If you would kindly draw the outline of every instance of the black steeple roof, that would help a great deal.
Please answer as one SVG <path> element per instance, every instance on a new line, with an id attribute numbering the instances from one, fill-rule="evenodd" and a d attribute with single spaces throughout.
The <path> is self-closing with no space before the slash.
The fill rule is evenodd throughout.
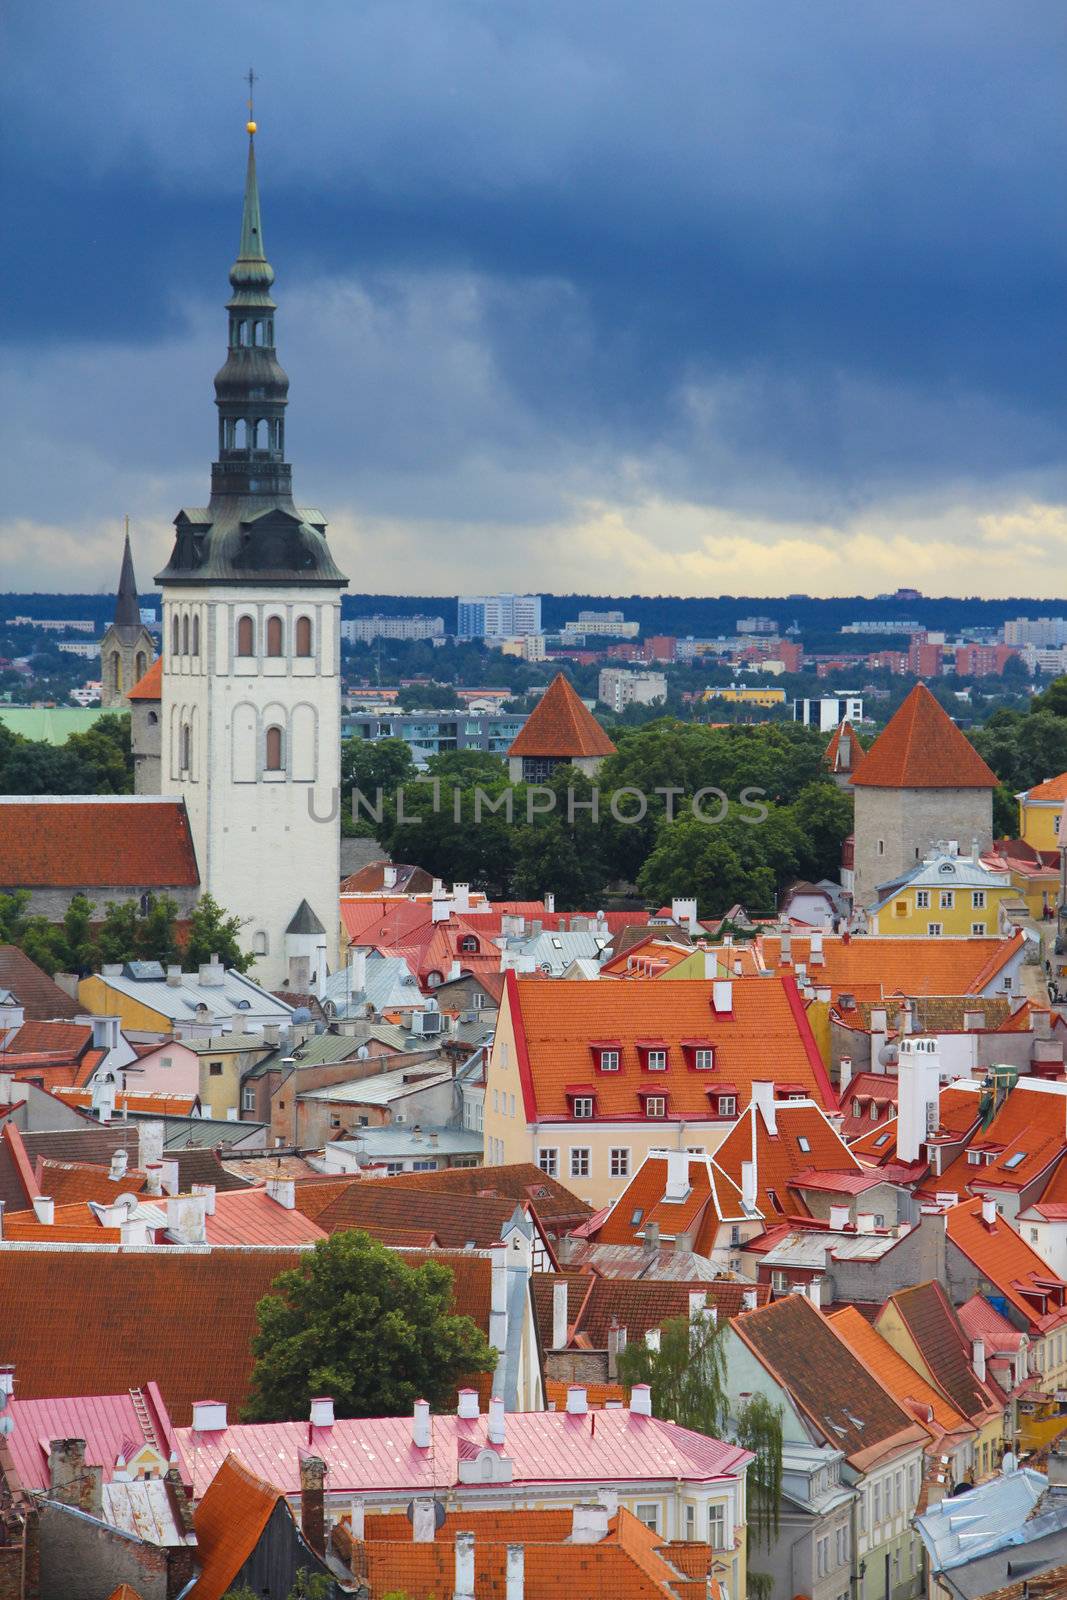
<path id="1" fill-rule="evenodd" d="M 114 618 L 114 627 L 119 630 L 130 629 L 139 632 L 142 627 L 137 589 L 133 565 L 128 529 L 125 536 L 124 548 Z"/>
<path id="2" fill-rule="evenodd" d="M 232 294 L 227 303 L 229 332 L 227 358 L 214 379 L 218 420 L 218 457 L 212 466 L 210 502 L 207 508 L 184 508 L 175 520 L 177 538 L 170 560 L 156 582 L 299 582 L 344 587 L 348 581 L 335 565 L 326 541 L 324 520 L 318 511 L 297 508 L 292 500 L 291 468 L 285 458 L 284 434 L 289 382 L 275 352 L 275 302 L 269 293 L 275 277 L 264 251 L 254 143 L 255 125 L 251 121 L 240 244 L 230 275 Z"/>

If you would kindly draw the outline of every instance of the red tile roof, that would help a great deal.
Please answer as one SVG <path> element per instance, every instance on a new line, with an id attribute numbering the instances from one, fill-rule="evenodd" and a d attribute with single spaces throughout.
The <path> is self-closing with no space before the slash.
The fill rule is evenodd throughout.
<path id="1" fill-rule="evenodd" d="M 22 1007 L 26 1020 L 45 1020 L 78 1017 L 84 1009 L 33 962 L 17 946 L 0 943 L 0 990 L 9 990 Z"/>
<path id="2" fill-rule="evenodd" d="M 565 1231 L 592 1216 L 592 1208 L 558 1180 L 543 1173 L 533 1163 L 513 1163 L 495 1167 L 453 1168 L 417 1173 L 404 1173 L 382 1180 L 372 1180 L 392 1189 L 429 1190 L 445 1194 L 486 1196 L 509 1199 L 517 1204 L 532 1203 L 539 1220 L 550 1233 Z"/>
<path id="3" fill-rule="evenodd" d="M 977 1194 L 990 1188 L 1020 1190 L 1047 1174 L 1067 1153 L 1067 1096 L 1062 1085 L 1023 1078 L 1011 1089 L 988 1125 L 975 1133 L 967 1147 L 939 1176 L 931 1175 L 924 1186 L 924 1192 L 948 1192 Z M 978 1152 L 983 1160 L 978 1166 L 967 1159 L 970 1152 Z"/>
<path id="4" fill-rule="evenodd" d="M 823 765 L 832 773 L 851 773 L 864 755 L 863 748 L 850 721 L 844 720 L 834 732 L 823 754 Z M 843 752 L 841 748 L 843 740 L 848 741 Z"/>
<path id="5" fill-rule="evenodd" d="M 127 700 L 134 701 L 157 702 L 162 699 L 162 680 L 163 658 L 159 655 L 142 676 L 127 693 Z"/>
<path id="6" fill-rule="evenodd" d="M 197 887 L 200 880 L 185 805 L 175 801 L 131 797 L 97 800 L 18 801 L 0 806 L 4 838 L 2 871 L 4 884 L 11 887 Z"/>
<path id="7" fill-rule="evenodd" d="M 981 1197 L 953 1206 L 947 1213 L 946 1225 L 948 1241 L 963 1253 L 992 1285 L 997 1293 L 1006 1297 L 1027 1320 L 1031 1334 L 1039 1334 L 1067 1323 L 1067 1285 L 999 1214 L 990 1226 L 983 1219 Z"/>
<path id="8" fill-rule="evenodd" d="M 432 875 L 417 865 L 390 862 L 385 859 L 368 863 L 342 881 L 340 888 L 341 893 L 405 895 L 416 894 L 431 894 L 434 882 Z M 385 883 L 386 868 L 392 868 L 393 882 L 387 887 Z"/>
<path id="9" fill-rule="evenodd" d="M 648 1227 L 655 1224 L 664 1242 L 688 1238 L 685 1248 L 708 1256 L 714 1248 L 717 1232 L 724 1220 L 739 1221 L 744 1220 L 740 1188 L 712 1158 L 705 1155 L 690 1155 L 688 1161 L 689 1192 L 683 1201 L 666 1200 L 668 1154 L 651 1151 L 626 1186 L 595 1236 L 599 1244 L 632 1244 L 644 1241 Z"/>
<path id="10" fill-rule="evenodd" d="M 983 1418 L 995 1404 L 993 1397 L 978 1378 L 972 1367 L 971 1336 L 964 1331 L 960 1319 L 940 1284 L 932 1281 L 894 1293 L 887 1303 L 904 1322 L 927 1369 L 930 1380 L 962 1415 L 970 1419 Z M 886 1313 L 884 1307 L 875 1323 Z"/>
<path id="11" fill-rule="evenodd" d="M 319 1227 L 329 1233 L 357 1227 L 377 1237 L 379 1230 L 416 1229 L 434 1233 L 444 1247 L 462 1250 L 468 1247 L 487 1248 L 499 1241 L 515 1211 L 517 1202 L 510 1198 L 485 1197 L 396 1187 L 387 1180 L 355 1182 L 319 1214 Z"/>
<path id="12" fill-rule="evenodd" d="M 198 1104 L 199 1096 L 178 1096 L 165 1094 L 159 1091 L 120 1091 L 116 1096 L 116 1110 L 120 1115 L 126 1111 L 133 1113 L 154 1113 L 158 1115 L 191 1116 Z M 92 1106 L 92 1090 L 57 1086 L 50 1090 L 55 1096 L 69 1106 L 87 1109 Z"/>
<path id="13" fill-rule="evenodd" d="M 573 758 L 602 757 L 616 753 L 616 746 L 582 702 L 564 674 L 558 673 L 511 745 L 507 754 L 518 757 Z"/>
<path id="14" fill-rule="evenodd" d="M 61 1162 L 37 1157 L 35 1172 L 40 1194 L 51 1197 L 57 1206 L 93 1201 L 102 1204 L 109 1204 L 122 1193 L 141 1194 L 147 1181 L 147 1173 L 129 1168 L 122 1177 L 113 1179 L 107 1166 L 84 1163 Z"/>
<path id="15" fill-rule="evenodd" d="M 1067 773 L 1063 773 L 1033 786 L 1025 794 L 1024 799 L 1028 801 L 1050 801 L 1057 802 L 1067 800 Z"/>
<path id="16" fill-rule="evenodd" d="M 970 1435 L 974 1430 L 970 1423 L 953 1405 L 900 1355 L 854 1306 L 848 1306 L 830 1314 L 831 1324 L 856 1356 L 905 1409 L 918 1417 L 937 1443 L 946 1434 Z M 932 1416 L 926 1416 L 927 1407 Z"/>
<path id="17" fill-rule="evenodd" d="M 206 1215 L 205 1222 L 207 1240 L 210 1245 L 274 1245 L 283 1246 L 313 1243 L 326 1236 L 324 1230 L 299 1210 L 287 1208 L 269 1196 L 264 1187 L 216 1194 L 214 1213 Z"/>
<path id="18" fill-rule="evenodd" d="M 850 778 L 854 786 L 910 789 L 925 788 L 996 788 L 999 780 L 928 689 L 921 682 L 914 687 L 881 734 L 876 738 Z"/>
<path id="19" fill-rule="evenodd" d="M 279 1501 L 283 1498 L 277 1488 L 254 1476 L 232 1453 L 222 1463 L 196 1508 L 194 1518 L 200 1574 L 190 1593 L 190 1600 L 221 1600 L 255 1550 Z"/>
<path id="20" fill-rule="evenodd" d="M 830 986 L 835 1005 L 843 994 L 850 994 L 858 1001 L 888 1002 L 894 997 L 930 994 L 944 996 L 980 993 L 1023 948 L 1026 941 L 1021 931 L 1008 938 L 894 938 L 823 936 L 823 965 L 812 965 L 809 937 L 792 935 L 792 967 L 782 968 L 780 936 L 763 934 L 760 940 L 765 966 L 779 972 L 793 970 L 799 962 L 806 965 L 808 980 L 814 986 Z"/>
<path id="21" fill-rule="evenodd" d="M 596 1119 L 630 1120 L 643 1117 L 642 1091 L 667 1095 L 667 1122 L 719 1120 L 708 1090 L 737 1094 L 739 1109 L 747 1103 L 752 1082 L 772 1073 L 777 1081 L 794 1083 L 831 1110 L 837 1105 L 793 979 L 742 978 L 733 980 L 730 1013 L 716 1014 L 712 1005 L 712 983 L 702 980 L 635 980 L 625 983 L 564 983 L 533 980 L 508 972 L 505 995 L 515 1034 L 517 1059 L 527 1121 L 572 1120 L 567 1086 L 591 1083 L 596 1091 Z M 655 1036 L 668 1046 L 668 1070 L 647 1072 L 637 1041 Z M 600 1073 L 593 1051 L 596 1040 L 620 1040 L 620 1070 Z M 696 1071 L 688 1065 L 686 1041 L 707 1041 L 715 1050 L 713 1069 Z"/>
<path id="22" fill-rule="evenodd" d="M 809 1209 L 790 1184 L 813 1169 L 826 1173 L 840 1173 L 847 1177 L 860 1173 L 859 1164 L 817 1105 L 804 1102 L 777 1101 L 774 1107 L 776 1134 L 769 1133 L 763 1116 L 752 1103 L 715 1152 L 715 1159 L 740 1189 L 743 1162 L 756 1159 L 757 1203 L 768 1223 L 789 1215 L 807 1215 Z"/>
<path id="23" fill-rule="evenodd" d="M 43 1244 L 84 1244 L 119 1243 L 121 1239 L 120 1228 L 103 1228 L 98 1217 L 81 1201 L 55 1206 L 52 1224 L 42 1223 L 32 1209 L 5 1214 L 3 1224 L 5 1240 L 13 1242 L 31 1242 Z"/>
<path id="24" fill-rule="evenodd" d="M 669 1319 L 689 1316 L 690 1293 L 702 1293 L 708 1307 L 714 1307 L 720 1317 L 735 1317 L 745 1308 L 746 1297 L 753 1296 L 757 1305 L 769 1301 L 771 1287 L 730 1280 L 709 1280 L 605 1278 L 594 1272 L 574 1274 L 535 1273 L 531 1279 L 536 1314 L 544 1348 L 553 1349 L 553 1285 L 560 1280 L 568 1283 L 568 1320 L 571 1339 L 579 1345 L 595 1350 L 607 1350 L 608 1332 L 613 1323 L 626 1331 L 630 1344 L 641 1340 L 647 1330 L 660 1327 Z"/>

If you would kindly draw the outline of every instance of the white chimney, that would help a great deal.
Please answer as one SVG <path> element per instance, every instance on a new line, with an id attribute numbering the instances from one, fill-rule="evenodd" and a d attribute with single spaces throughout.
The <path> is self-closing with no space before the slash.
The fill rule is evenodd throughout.
<path id="1" fill-rule="evenodd" d="M 980 1338 L 972 1340 L 972 1366 L 979 1381 L 984 1384 L 986 1380 L 986 1354 L 984 1341 Z"/>
<path id="2" fill-rule="evenodd" d="M 774 1095 L 774 1082 L 756 1081 L 751 1084 L 751 1099 L 757 1113 L 761 1116 L 768 1134 L 773 1136 L 777 1134 L 776 1110 Z"/>
<path id="3" fill-rule="evenodd" d="M 553 1283 L 553 1323 L 552 1348 L 557 1351 L 566 1347 L 569 1321 L 568 1312 L 568 1284 L 566 1279 L 559 1279 Z"/>
<path id="4" fill-rule="evenodd" d="M 194 1401 L 192 1427 L 194 1432 L 203 1433 L 227 1430 L 227 1408 L 226 1403 L 212 1400 Z"/>
<path id="5" fill-rule="evenodd" d="M 431 903 L 431 920 L 433 924 L 440 924 L 448 921 L 451 914 L 452 904 L 448 899 L 434 899 Z"/>
<path id="6" fill-rule="evenodd" d="M 505 1600 L 523 1600 L 524 1592 L 524 1545 L 513 1543 L 507 1545 L 506 1556 L 506 1593 Z"/>
<path id="7" fill-rule="evenodd" d="M 394 864 L 389 863 L 383 866 L 383 888 L 388 889 L 392 889 L 396 887 L 397 879 L 397 870 Z"/>
<path id="8" fill-rule="evenodd" d="M 742 1298 L 743 1310 L 747 1311 L 756 1309 L 758 1298 L 756 1288 L 744 1288 Z"/>
<path id="9" fill-rule="evenodd" d="M 850 1213 L 849 1205 L 831 1204 L 829 1215 L 829 1228 L 833 1231 L 841 1231 L 848 1227 Z"/>
<path id="10" fill-rule="evenodd" d="M 676 1202 L 683 1201 L 690 1193 L 689 1172 L 689 1153 L 683 1150 L 668 1150 L 666 1154 L 666 1179 L 664 1197 L 665 1201 Z"/>
<path id="11" fill-rule="evenodd" d="M 606 1539 L 608 1532 L 609 1515 L 607 1506 L 597 1502 L 578 1503 L 573 1506 L 570 1544 L 597 1544 Z"/>
<path id="12" fill-rule="evenodd" d="M 366 982 L 367 952 L 366 948 L 357 948 L 353 947 L 349 949 L 347 982 L 349 990 L 354 996 L 363 992 Z"/>
<path id="13" fill-rule="evenodd" d="M 434 1542 L 436 1527 L 436 1509 L 434 1499 L 422 1497 L 414 1500 L 412 1518 L 412 1543 Z"/>
<path id="14" fill-rule="evenodd" d="M 178 1195 L 167 1197 L 167 1231 L 173 1242 L 188 1245 L 206 1243 L 205 1211 L 203 1197 Z"/>
<path id="15" fill-rule="evenodd" d="M 480 1416 L 478 1394 L 477 1389 L 464 1388 L 459 1391 L 457 1415 L 461 1419 L 474 1420 Z"/>
<path id="16" fill-rule="evenodd" d="M 141 1219 L 122 1221 L 119 1226 L 120 1245 L 130 1247 L 143 1247 L 149 1245 L 149 1236 L 147 1223 Z"/>
<path id="17" fill-rule="evenodd" d="M 810 935 L 809 942 L 809 965 L 813 967 L 825 965 L 823 946 L 823 933 L 819 930 L 813 930 Z"/>
<path id="18" fill-rule="evenodd" d="M 787 929 L 781 933 L 780 942 L 780 965 L 786 967 L 792 964 L 791 931 Z"/>
<path id="19" fill-rule="evenodd" d="M 266 1191 L 269 1197 L 284 1208 L 290 1210 L 295 1210 L 295 1180 L 283 1178 L 273 1178 L 267 1180 Z"/>
<path id="20" fill-rule="evenodd" d="M 808 1298 L 815 1306 L 820 1307 L 822 1303 L 823 1279 L 812 1279 L 808 1286 Z"/>
<path id="21" fill-rule="evenodd" d="M 630 1411 L 632 1415 L 651 1416 L 651 1390 L 648 1384 L 640 1383 L 632 1386 L 630 1401 Z"/>
<path id="22" fill-rule="evenodd" d="M 309 1420 L 312 1426 L 328 1428 L 333 1426 L 335 1421 L 333 1397 L 316 1397 L 311 1399 Z"/>
<path id="23" fill-rule="evenodd" d="M 470 888 L 468 883 L 453 883 L 452 902 L 454 911 L 459 915 L 464 915 L 470 911 Z"/>
<path id="24" fill-rule="evenodd" d="M 503 1445 L 505 1441 L 506 1422 L 504 1399 L 499 1396 L 492 1396 L 489 1403 L 487 1429 L 487 1436 L 489 1443 L 497 1445 Z"/>
<path id="25" fill-rule="evenodd" d="M 870 1014 L 870 1030 L 872 1034 L 886 1034 L 888 1020 L 888 1014 L 885 1007 L 872 1007 Z M 872 1059 L 874 1053 L 872 1048 Z"/>
<path id="26" fill-rule="evenodd" d="M 14 1078 L 10 1072 L 0 1072 L 0 1105 L 9 1106 L 13 1103 L 12 1099 Z M 0 1029 L 0 1039 L 4 1030 Z"/>
<path id="27" fill-rule="evenodd" d="M 54 1224 L 54 1199 L 44 1196 L 34 1196 L 32 1202 L 37 1221 L 41 1224 L 50 1226 Z"/>
<path id="28" fill-rule="evenodd" d="M 350 1505 L 350 1522 L 352 1539 L 362 1541 L 365 1537 L 365 1524 L 366 1502 L 360 1498 L 353 1498 Z"/>
<path id="29" fill-rule="evenodd" d="M 181 987 L 183 973 L 180 965 L 173 964 L 167 966 L 166 973 L 166 983 L 168 987 L 176 988 Z"/>
<path id="30" fill-rule="evenodd" d="M 200 964 L 198 970 L 198 983 L 200 987 L 223 987 L 225 982 L 225 970 L 217 954 L 213 954 L 209 962 Z"/>
<path id="31" fill-rule="evenodd" d="M 165 1124 L 160 1121 L 145 1121 L 138 1124 L 138 1152 L 137 1156 L 138 1166 L 141 1170 L 147 1170 L 151 1164 L 160 1162 L 163 1156 L 165 1132 Z"/>
<path id="32" fill-rule="evenodd" d="M 713 983 L 712 990 L 712 1001 L 714 1010 L 717 1015 L 727 1015 L 733 1012 L 733 982 L 729 980 L 718 980 Z"/>
<path id="33" fill-rule="evenodd" d="M 695 898 L 673 898 L 671 904 L 671 912 L 672 920 L 684 928 L 691 934 L 697 933 L 699 926 L 697 920 L 697 902 Z"/>
<path id="34" fill-rule="evenodd" d="M 174 1158 L 168 1158 L 161 1163 L 161 1182 L 162 1190 L 167 1194 L 172 1196 L 178 1193 L 180 1186 L 180 1174 L 179 1163 Z"/>
<path id="35" fill-rule="evenodd" d="M 587 1402 L 587 1389 L 581 1385 L 573 1384 L 568 1387 L 566 1406 L 567 1413 L 573 1415 L 585 1415 L 588 1409 Z"/>
<path id="36" fill-rule="evenodd" d="M 741 1166 L 741 1184 L 742 1202 L 746 1211 L 756 1210 L 757 1201 L 757 1185 L 756 1166 L 753 1161 L 742 1161 Z"/>
<path id="37" fill-rule="evenodd" d="M 215 1184 L 193 1183 L 191 1190 L 193 1195 L 203 1197 L 206 1215 L 216 1215 L 216 1188 Z"/>
<path id="38" fill-rule="evenodd" d="M 155 1197 L 162 1195 L 162 1163 L 157 1161 L 147 1163 L 144 1169 L 146 1173 L 145 1195 Z"/>
<path id="39" fill-rule="evenodd" d="M 994 1198 L 988 1197 L 983 1197 L 982 1202 L 982 1219 L 988 1228 L 992 1229 L 995 1225 L 997 1217 L 996 1203 Z"/>
<path id="40" fill-rule="evenodd" d="M 701 1319 L 707 1307 L 707 1295 L 705 1291 L 689 1291 L 689 1320 Z"/>
<path id="41" fill-rule="evenodd" d="M 926 1140 L 939 1123 L 940 1077 L 938 1053 L 934 1039 L 921 1036 L 907 1036 L 900 1039 L 897 1070 L 898 1090 L 897 1153 L 899 1161 L 908 1163 L 917 1161 Z"/>
<path id="42" fill-rule="evenodd" d="M 508 1321 L 507 1304 L 507 1246 L 500 1242 L 491 1246 L 491 1300 L 489 1334 L 489 1344 L 501 1354 L 506 1346 Z"/>
<path id="43" fill-rule="evenodd" d="M 707 980 L 714 980 L 717 976 L 719 968 L 718 960 L 715 954 L 711 951 L 705 951 L 704 956 L 704 978 Z"/>
<path id="44" fill-rule="evenodd" d="M 117 1149 L 111 1157 L 109 1176 L 111 1181 L 119 1181 L 126 1175 L 128 1164 L 128 1156 L 125 1149 Z"/>
<path id="45" fill-rule="evenodd" d="M 853 1065 L 851 1056 L 842 1056 L 839 1063 L 839 1094 L 843 1095 L 851 1083 Z"/>
<path id="46" fill-rule="evenodd" d="M 457 1532 L 455 1538 L 455 1577 L 454 1600 L 475 1600 L 474 1549 L 474 1534 L 469 1532 Z"/>
<path id="47" fill-rule="evenodd" d="M 429 1402 L 424 1399 L 417 1399 L 414 1403 L 413 1409 L 412 1432 L 412 1440 L 415 1447 L 421 1449 L 426 1449 L 430 1448 L 431 1438 L 430 1409 Z"/>
<path id="48" fill-rule="evenodd" d="M 862 1234 L 872 1234 L 875 1230 L 875 1221 L 873 1213 L 858 1213 L 856 1220 L 856 1232 Z"/>

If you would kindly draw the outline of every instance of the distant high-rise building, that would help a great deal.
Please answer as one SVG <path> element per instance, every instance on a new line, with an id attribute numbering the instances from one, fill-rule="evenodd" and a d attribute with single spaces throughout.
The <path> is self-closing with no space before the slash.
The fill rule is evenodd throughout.
<path id="1" fill-rule="evenodd" d="M 466 640 L 518 637 L 541 633 L 541 596 L 503 593 L 494 595 L 474 596 L 459 596 L 457 603 L 457 639 Z"/>
<path id="2" fill-rule="evenodd" d="M 444 635 L 444 618 L 416 614 L 409 616 L 385 616 L 376 614 L 372 616 L 349 619 L 341 622 L 341 637 L 348 643 L 372 643 L 379 638 L 386 639 L 411 641 L 432 639 Z"/>
<path id="3" fill-rule="evenodd" d="M 1003 643 L 1016 646 L 1031 645 L 1042 647 L 1057 647 L 1067 644 L 1067 617 L 1043 617 L 1034 619 L 1020 618 L 1005 622 L 1003 628 Z"/>
<path id="4" fill-rule="evenodd" d="M 764 634 L 771 635 L 777 633 L 778 625 L 773 619 L 763 616 L 754 616 L 736 620 L 736 633 L 741 634 Z"/>

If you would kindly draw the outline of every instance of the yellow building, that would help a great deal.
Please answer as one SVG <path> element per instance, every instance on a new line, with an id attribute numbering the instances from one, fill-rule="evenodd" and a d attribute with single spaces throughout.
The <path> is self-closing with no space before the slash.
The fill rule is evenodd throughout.
<path id="1" fill-rule="evenodd" d="M 752 687 L 735 684 L 728 687 L 706 689 L 702 697 L 704 701 L 720 700 L 730 703 L 751 705 L 766 708 L 784 705 L 786 698 L 785 689 L 766 686 Z"/>
<path id="2" fill-rule="evenodd" d="M 1027 844 L 1037 851 L 1054 851 L 1059 849 L 1061 841 L 1060 834 L 1062 814 L 1067 797 L 1067 773 L 1052 778 L 1016 795 L 1019 808 L 1019 836 Z"/>
<path id="3" fill-rule="evenodd" d="M 1007 871 L 994 871 L 983 865 L 977 855 L 962 856 L 947 846 L 941 846 L 903 880 L 879 886 L 877 901 L 869 914 L 868 933 L 885 937 L 995 937 L 1001 929 L 1001 906 L 1018 900 L 1018 894 Z"/>

